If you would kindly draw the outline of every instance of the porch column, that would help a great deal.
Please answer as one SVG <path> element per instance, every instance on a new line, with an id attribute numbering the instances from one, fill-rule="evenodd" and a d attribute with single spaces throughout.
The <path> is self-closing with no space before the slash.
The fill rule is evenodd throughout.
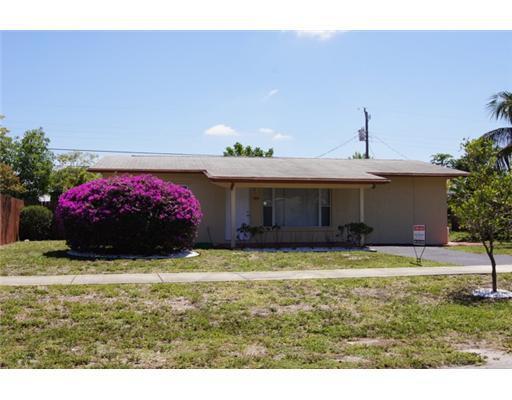
<path id="1" fill-rule="evenodd" d="M 236 245 L 236 190 L 235 185 L 236 184 L 232 183 L 230 189 L 230 213 L 231 235 L 231 239 L 230 246 L 233 250 L 234 249 Z"/>
<path id="2" fill-rule="evenodd" d="M 365 196 L 364 188 L 359 188 L 359 222 L 364 223 L 365 219 L 365 201 L 364 194 Z M 361 239 L 361 244 L 364 245 L 365 243 L 365 239 L 364 234 Z"/>

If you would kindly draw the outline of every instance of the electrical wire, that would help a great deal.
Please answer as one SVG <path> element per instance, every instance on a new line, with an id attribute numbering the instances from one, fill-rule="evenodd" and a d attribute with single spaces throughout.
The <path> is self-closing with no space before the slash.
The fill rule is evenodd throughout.
<path id="1" fill-rule="evenodd" d="M 116 150 L 110 150 L 90 149 L 86 149 L 64 148 L 49 148 L 49 150 L 56 151 L 76 151 L 80 152 L 103 153 L 109 153 L 130 154 L 153 155 L 193 155 L 188 153 L 182 153 L 160 152 L 134 151 Z"/>
<path id="2" fill-rule="evenodd" d="M 356 134 L 348 140 L 337 146 L 329 150 L 328 151 L 317 156 L 316 158 L 320 158 L 342 147 L 346 145 L 355 140 L 355 139 L 359 136 Z"/>
<path id="3" fill-rule="evenodd" d="M 399 151 L 395 149 L 391 146 L 387 144 L 387 143 L 377 136 L 376 135 L 372 135 L 373 137 L 374 138 L 378 140 L 379 142 L 383 144 L 391 150 L 400 156 L 406 159 L 410 159 L 408 157 Z"/>

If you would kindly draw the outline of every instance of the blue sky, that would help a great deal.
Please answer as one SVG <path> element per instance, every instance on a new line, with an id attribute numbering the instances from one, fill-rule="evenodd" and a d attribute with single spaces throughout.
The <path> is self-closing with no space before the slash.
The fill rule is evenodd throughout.
<path id="1" fill-rule="evenodd" d="M 224 147 L 238 141 L 267 148 L 274 147 L 276 155 L 315 157 L 352 138 L 363 124 L 362 106 L 366 106 L 371 114 L 370 131 L 372 155 L 377 158 L 405 158 L 427 160 L 436 152 L 458 153 L 462 137 L 474 137 L 503 124 L 489 119 L 485 104 L 491 94 L 503 90 L 512 90 L 512 32 L 318 32 L 311 34 L 289 31 L 238 31 L 192 32 L 1 32 L 1 64 L 0 113 L 7 117 L 3 122 L 17 136 L 27 129 L 42 126 L 50 137 L 52 147 L 191 153 L 221 154 Z M 364 148 L 363 143 L 354 140 L 327 156 L 346 157 Z"/>

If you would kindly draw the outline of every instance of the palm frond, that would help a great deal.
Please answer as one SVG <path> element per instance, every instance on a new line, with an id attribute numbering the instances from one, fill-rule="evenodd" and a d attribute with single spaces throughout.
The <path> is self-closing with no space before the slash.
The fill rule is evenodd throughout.
<path id="1" fill-rule="evenodd" d="M 483 135 L 484 139 L 485 138 L 491 139 L 494 143 L 499 149 L 498 158 L 498 168 L 511 171 L 512 161 L 512 127 L 506 127 L 504 128 L 499 128 L 489 132 Z"/>
<path id="2" fill-rule="evenodd" d="M 512 92 L 502 91 L 490 97 L 487 107 L 490 112 L 492 117 L 498 120 L 503 119 L 512 123 Z"/>

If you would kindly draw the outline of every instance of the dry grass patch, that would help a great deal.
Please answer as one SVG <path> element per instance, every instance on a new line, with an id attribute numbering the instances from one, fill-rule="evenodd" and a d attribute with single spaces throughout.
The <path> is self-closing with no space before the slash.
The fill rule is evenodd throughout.
<path id="1" fill-rule="evenodd" d="M 366 367 L 370 368 L 422 368 L 473 365 L 483 362 L 484 356 L 465 351 L 478 345 L 485 349 L 507 351 L 512 349 L 512 302 L 494 301 L 470 301 L 458 295 L 489 283 L 489 278 L 484 276 L 462 276 L 458 277 L 428 277 L 373 279 L 175 284 L 141 285 L 19 287 L 0 287 L 0 366 L 12 368 L 118 368 L 122 367 L 145 368 L 336 368 Z M 512 274 L 501 274 L 500 285 L 504 288 L 512 288 Z"/>

